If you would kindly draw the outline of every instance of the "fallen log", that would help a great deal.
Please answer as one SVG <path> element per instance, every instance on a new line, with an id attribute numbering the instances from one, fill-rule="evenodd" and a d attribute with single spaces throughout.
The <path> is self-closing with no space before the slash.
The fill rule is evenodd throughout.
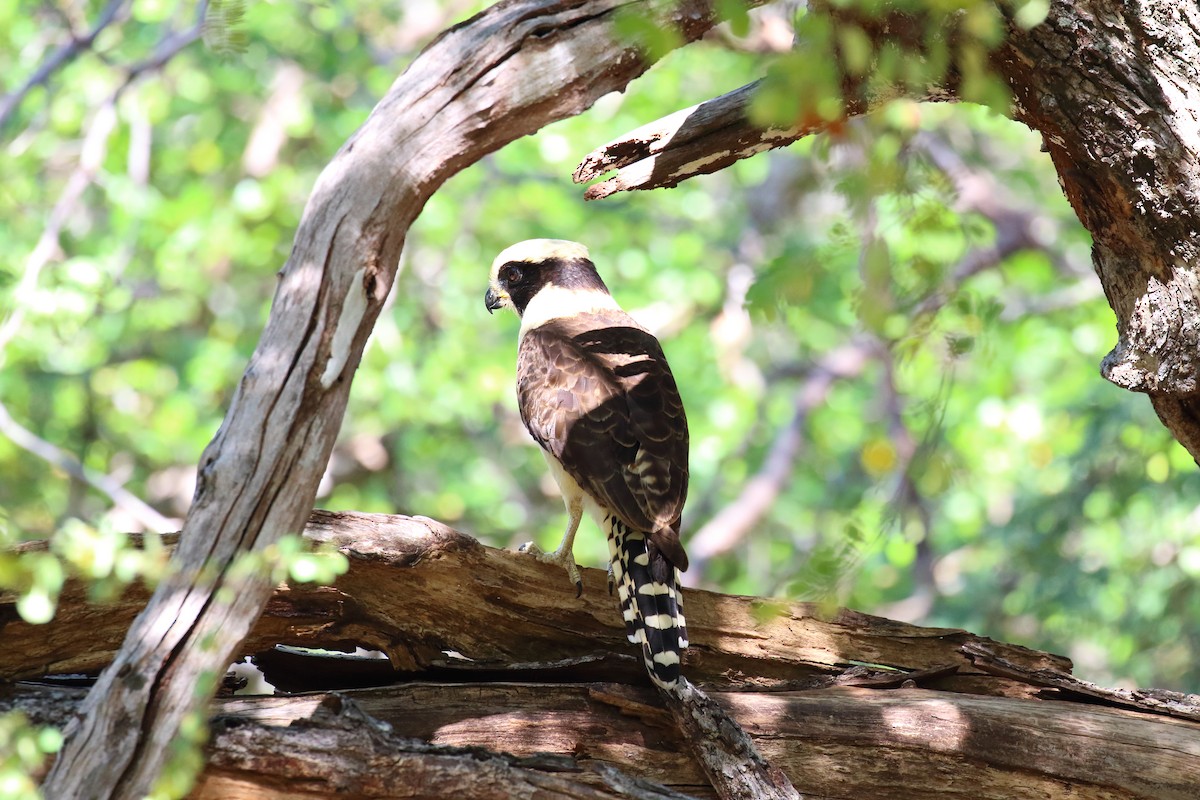
<path id="1" fill-rule="evenodd" d="M 584 569 L 585 594 L 577 600 L 557 569 L 516 553 L 496 549 L 428 518 L 316 511 L 304 536 L 347 555 L 351 567 L 331 585 L 281 585 L 239 652 L 251 657 L 275 687 L 300 694 L 217 698 L 213 706 L 207 765 L 193 798 L 426 797 L 714 797 L 714 791 L 688 746 L 695 745 L 648 683 L 636 653 L 628 646 L 602 570 Z M 1200 786 L 1200 698 L 1179 693 L 1104 689 L 1072 676 L 1068 659 L 952 629 L 923 628 L 846 610 L 690 590 L 686 596 L 692 644 L 684 670 L 745 731 L 773 769 L 780 769 L 807 797 L 970 798 L 1193 798 Z M 11 684 L 0 692 L 0 711 L 21 710 L 36 724 L 64 725 L 74 712 L 84 690 L 44 684 L 56 673 L 95 673 L 111 657 L 148 592 L 135 586 L 110 605 L 89 605 L 83 585 L 68 581 L 55 620 L 35 627 L 16 618 L 13 596 L 0 596 L 0 675 L 44 682 Z M 331 654 L 357 648 L 382 651 L 387 658 Z"/>

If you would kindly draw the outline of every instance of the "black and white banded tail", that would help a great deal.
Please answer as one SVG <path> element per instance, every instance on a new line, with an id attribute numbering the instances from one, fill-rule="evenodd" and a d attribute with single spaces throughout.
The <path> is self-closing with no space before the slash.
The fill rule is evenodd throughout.
<path id="1" fill-rule="evenodd" d="M 665 689 L 673 689 L 678 682 L 682 652 L 688 645 L 678 569 L 651 545 L 648 552 L 646 536 L 641 532 L 631 529 L 614 516 L 606 515 L 612 581 L 616 587 L 629 641 L 641 646 L 644 661 L 651 680 Z"/>

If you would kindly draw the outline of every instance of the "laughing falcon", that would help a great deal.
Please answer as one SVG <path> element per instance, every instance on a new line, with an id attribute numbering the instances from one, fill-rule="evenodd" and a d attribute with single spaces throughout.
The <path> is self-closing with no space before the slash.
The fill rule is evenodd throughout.
<path id="1" fill-rule="evenodd" d="M 658 340 L 622 310 L 610 294 L 583 245 L 563 240 L 539 239 L 520 242 L 499 253 L 492 265 L 485 300 L 488 311 L 512 307 L 521 319 L 517 365 L 517 395 L 522 422 L 539 445 L 564 498 L 569 520 L 561 546 L 548 555 L 526 545 L 540 560 L 564 566 L 580 593 L 583 587 L 571 548 L 584 509 L 607 534 L 610 558 L 610 591 L 615 582 L 629 640 L 640 645 L 651 680 L 666 689 L 674 688 L 679 678 L 680 656 L 687 643 L 679 575 L 689 564 L 678 533 L 688 482 L 688 427 L 679 393 Z"/>

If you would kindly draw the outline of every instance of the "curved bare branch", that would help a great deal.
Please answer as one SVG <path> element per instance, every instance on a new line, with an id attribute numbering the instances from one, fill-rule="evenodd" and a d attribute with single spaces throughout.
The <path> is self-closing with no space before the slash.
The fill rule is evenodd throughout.
<path id="1" fill-rule="evenodd" d="M 497 4 L 442 35 L 414 61 L 319 177 L 301 221 L 291 256 L 283 269 L 268 323 L 219 431 L 202 456 L 195 495 L 175 556 L 176 578 L 164 582 L 131 628 L 119 655 L 92 690 L 43 789 L 49 797 L 141 798 L 149 791 L 185 718 L 203 708 L 232 652 L 267 602 L 271 581 L 238 564 L 241 554 L 262 550 L 287 533 L 302 530 L 344 413 L 351 381 L 367 338 L 392 283 L 407 230 L 432 192 L 452 175 L 496 149 L 551 122 L 580 113 L 602 95 L 622 88 L 650 65 L 633 45 L 616 37 L 615 10 L 637 6 L 691 42 L 715 24 L 711 6 L 703 1 L 522 0 Z"/>

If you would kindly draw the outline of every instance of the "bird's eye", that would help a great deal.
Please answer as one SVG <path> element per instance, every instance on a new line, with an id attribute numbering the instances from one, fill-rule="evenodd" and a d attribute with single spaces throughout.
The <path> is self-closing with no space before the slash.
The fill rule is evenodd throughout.
<path id="1" fill-rule="evenodd" d="M 514 284 L 520 282 L 522 278 L 522 270 L 517 266 L 510 264 L 504 267 L 501 273 L 501 279 L 507 284 Z"/>

